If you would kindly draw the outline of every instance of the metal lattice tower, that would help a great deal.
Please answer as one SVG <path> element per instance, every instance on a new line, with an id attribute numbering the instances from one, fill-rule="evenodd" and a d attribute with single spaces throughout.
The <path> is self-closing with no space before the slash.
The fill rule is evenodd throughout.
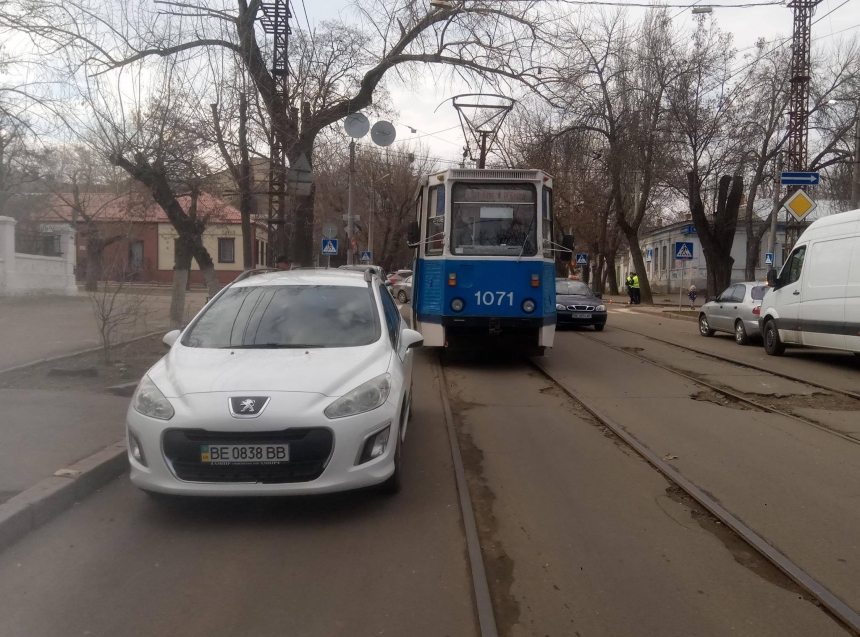
<path id="1" fill-rule="evenodd" d="M 791 171 L 805 171 L 807 167 L 809 102 L 809 90 L 811 59 L 811 20 L 815 7 L 823 0 L 794 0 L 787 5 L 794 10 L 794 21 L 792 46 L 791 81 L 789 108 L 789 129 L 787 169 Z"/>
<path id="2" fill-rule="evenodd" d="M 280 254 L 286 254 L 287 244 L 286 211 L 287 205 L 286 177 L 287 165 L 286 149 L 287 131 L 278 129 L 277 117 L 272 116 L 271 127 L 269 185 L 268 228 L 270 254 L 277 243 Z M 273 36 L 273 47 L 271 72 L 274 82 L 274 113 L 286 113 L 289 95 L 288 45 L 291 32 L 289 22 L 291 15 L 289 8 L 289 0 L 272 0 L 261 3 L 262 14 L 260 22 L 266 33 Z M 277 242 L 274 236 L 277 225 Z"/>

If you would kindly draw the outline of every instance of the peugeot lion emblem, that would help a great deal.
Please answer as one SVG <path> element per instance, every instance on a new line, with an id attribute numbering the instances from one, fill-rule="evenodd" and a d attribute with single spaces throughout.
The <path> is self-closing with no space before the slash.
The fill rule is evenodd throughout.
<path id="1" fill-rule="evenodd" d="M 230 414 L 235 418 L 256 418 L 262 413 L 270 401 L 270 397 L 258 396 L 243 396 L 239 397 L 230 397 L 228 403 Z"/>

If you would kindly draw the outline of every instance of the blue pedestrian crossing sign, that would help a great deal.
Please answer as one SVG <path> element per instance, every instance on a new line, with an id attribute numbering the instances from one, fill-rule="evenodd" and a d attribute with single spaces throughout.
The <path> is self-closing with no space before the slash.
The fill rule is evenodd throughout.
<path id="1" fill-rule="evenodd" d="M 322 239 L 322 249 L 321 251 L 323 255 L 338 255 L 338 239 Z"/>
<path id="2" fill-rule="evenodd" d="M 584 266 L 588 265 L 588 254 L 582 253 L 577 253 L 575 257 L 575 262 L 577 266 Z"/>
<path id="3" fill-rule="evenodd" d="M 694 246 L 693 242 L 675 242 L 675 260 L 692 260 L 694 257 Z"/>
<path id="4" fill-rule="evenodd" d="M 774 265 L 773 264 L 773 253 L 766 253 L 765 258 L 765 265 L 770 266 Z"/>
<path id="5" fill-rule="evenodd" d="M 371 261 L 371 252 L 369 251 L 361 251 L 360 256 L 360 261 L 363 262 L 370 263 Z"/>
<path id="6" fill-rule="evenodd" d="M 653 254 L 653 249 L 647 249 L 646 252 L 646 263 L 650 263 L 652 262 Z"/>

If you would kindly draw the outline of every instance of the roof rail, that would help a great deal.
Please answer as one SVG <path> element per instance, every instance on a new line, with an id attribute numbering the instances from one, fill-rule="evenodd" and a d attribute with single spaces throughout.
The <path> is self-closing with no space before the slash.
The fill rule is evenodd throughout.
<path id="1" fill-rule="evenodd" d="M 276 268 L 265 267 L 267 268 L 260 268 L 249 270 L 244 271 L 233 280 L 230 285 L 237 282 L 244 280 L 254 275 L 260 274 L 268 272 L 275 272 L 280 271 Z"/>

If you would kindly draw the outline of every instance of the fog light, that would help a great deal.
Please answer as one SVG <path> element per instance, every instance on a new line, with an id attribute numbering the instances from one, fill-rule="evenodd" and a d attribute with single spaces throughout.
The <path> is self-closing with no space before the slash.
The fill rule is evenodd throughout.
<path id="1" fill-rule="evenodd" d="M 533 313 L 536 307 L 535 301 L 530 299 L 526 299 L 522 304 L 522 310 L 526 313 Z"/>
<path id="2" fill-rule="evenodd" d="M 129 445 L 129 449 L 132 456 L 137 462 L 144 466 L 148 466 L 141 446 L 139 441 L 134 434 L 129 431 L 128 437 Z"/>
<path id="3" fill-rule="evenodd" d="M 451 309 L 456 312 L 461 312 L 464 308 L 465 303 L 464 303 L 463 299 L 456 298 L 451 301 Z"/>
<path id="4" fill-rule="evenodd" d="M 374 435 L 368 438 L 365 442 L 358 464 L 362 464 L 380 456 L 385 453 L 390 434 L 390 425 L 385 428 Z"/>

